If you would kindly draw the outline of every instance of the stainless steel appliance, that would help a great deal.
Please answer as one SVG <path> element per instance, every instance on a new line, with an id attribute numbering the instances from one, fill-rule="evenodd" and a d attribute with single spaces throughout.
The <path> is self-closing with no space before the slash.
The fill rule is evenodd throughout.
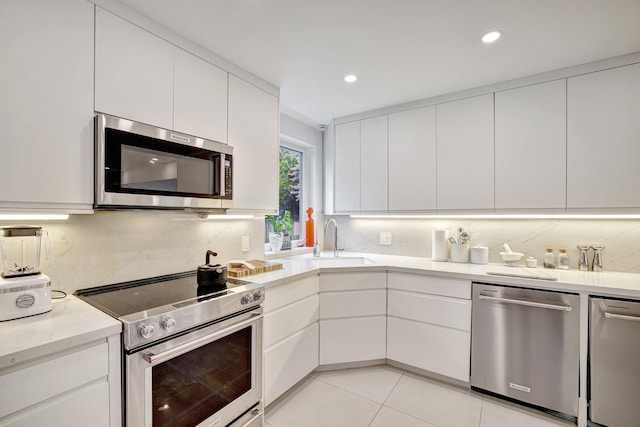
<path id="1" fill-rule="evenodd" d="M 526 289 L 515 287 L 473 283 L 472 304 L 471 386 L 474 390 L 521 403 L 566 419 L 576 422 L 578 413 L 579 383 L 579 296 L 574 294 Z"/>
<path id="2" fill-rule="evenodd" d="M 0 228 L 0 252 L 2 260 L 2 271 L 0 279 L 0 321 L 11 320 L 47 312 L 52 309 L 51 298 L 51 279 L 41 272 L 39 267 L 41 250 L 41 243 L 44 237 L 46 257 L 49 257 L 48 236 L 39 226 L 7 226 Z"/>
<path id="3" fill-rule="evenodd" d="M 589 375 L 588 379 L 589 397 L 589 413 L 590 425 L 601 425 L 611 427 L 640 426 L 640 301 L 632 301 L 595 297 L 590 297 L 589 349 Z"/>
<path id="4" fill-rule="evenodd" d="M 98 114 L 96 118 L 95 169 L 95 207 L 99 209 L 134 208 L 220 210 L 232 208 L 233 182 L 233 148 L 228 145 L 104 114 Z"/>
<path id="5" fill-rule="evenodd" d="M 257 427 L 263 425 L 262 388 L 262 303 L 264 299 L 264 285 L 232 279 L 222 286 L 197 286 L 196 271 L 80 290 L 75 295 L 120 320 L 123 324 L 125 425 L 132 427 L 145 426 Z"/>

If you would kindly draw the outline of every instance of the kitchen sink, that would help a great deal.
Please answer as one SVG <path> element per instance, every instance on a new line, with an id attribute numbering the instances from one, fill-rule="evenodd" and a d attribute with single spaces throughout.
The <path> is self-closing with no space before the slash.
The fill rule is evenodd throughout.
<path id="1" fill-rule="evenodd" d="M 342 266 L 374 265 L 376 265 L 376 263 L 364 257 L 314 257 L 313 260 L 316 265 L 321 267 Z"/>

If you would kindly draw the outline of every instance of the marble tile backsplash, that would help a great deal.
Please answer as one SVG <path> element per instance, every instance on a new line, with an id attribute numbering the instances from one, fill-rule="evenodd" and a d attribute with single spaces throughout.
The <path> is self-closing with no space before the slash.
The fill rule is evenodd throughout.
<path id="1" fill-rule="evenodd" d="M 106 212 L 98 211 L 92 215 L 72 215 L 68 221 L 35 223 L 52 234 L 52 257 L 41 261 L 41 270 L 52 278 L 52 288 L 71 293 L 78 289 L 191 270 L 204 263 L 206 250 L 211 249 L 219 253 L 217 261 L 225 262 L 231 259 L 259 259 L 264 257 L 264 217 L 258 215 L 253 219 L 231 220 L 202 220 L 192 213 L 151 211 L 122 211 Z M 578 256 L 577 243 L 602 243 L 606 245 L 603 256 L 605 270 L 640 273 L 640 220 L 438 220 L 416 219 L 389 220 L 355 219 L 344 216 L 336 216 L 339 225 L 338 246 L 349 251 L 424 257 L 431 257 L 431 231 L 436 228 L 448 229 L 451 236 L 459 225 L 472 234 L 471 244 L 489 246 L 489 263 L 499 263 L 503 243 L 508 243 L 512 249 L 537 258 L 540 264 L 545 247 L 568 248 L 571 269 L 577 268 Z M 379 232 L 392 232 L 392 246 L 380 246 Z M 248 252 L 241 252 L 241 236 L 250 236 L 252 249 Z M 319 241 L 323 242 L 322 214 L 316 220 Z M 332 242 L 332 229 L 327 239 Z M 11 225 L 16 223 L 5 222 L 0 225 Z"/>
<path id="2" fill-rule="evenodd" d="M 71 215 L 69 220 L 61 222 L 43 221 L 31 225 L 40 225 L 52 235 L 52 255 L 50 260 L 41 259 L 41 270 L 52 278 L 52 288 L 71 293 L 78 289 L 192 270 L 205 263 L 205 254 L 208 248 L 218 252 L 217 262 L 225 262 L 230 259 L 249 259 L 262 258 L 264 253 L 264 217 L 258 216 L 253 219 L 231 220 L 205 220 L 198 218 L 196 214 L 174 211 L 121 211 L 107 212 L 97 211 L 92 215 Z M 241 252 L 241 236 L 249 236 L 251 240 L 251 252 Z M 0 225 L 13 225 L 7 222 Z"/>
<path id="3" fill-rule="evenodd" d="M 523 252 L 526 257 L 532 256 L 538 259 L 538 264 L 542 266 L 542 259 L 545 248 L 551 247 L 557 255 L 559 248 L 566 248 L 570 258 L 570 268 L 578 269 L 578 243 L 602 243 L 607 246 L 603 253 L 604 271 L 614 271 L 640 273 L 640 220 L 572 220 L 566 219 L 520 220 L 513 219 L 503 220 L 492 219 L 482 220 L 388 219 L 352 219 L 346 216 L 336 216 L 339 225 L 338 246 L 348 251 L 413 256 L 431 258 L 432 229 L 449 229 L 449 235 L 456 236 L 456 229 L 459 225 L 472 234 L 471 244 L 489 247 L 489 263 L 502 263 L 499 253 L 503 250 L 502 243 L 508 243 L 513 251 Z M 383 246 L 379 244 L 379 232 L 392 232 L 392 246 Z M 593 257 L 593 251 L 589 251 L 589 259 Z"/>

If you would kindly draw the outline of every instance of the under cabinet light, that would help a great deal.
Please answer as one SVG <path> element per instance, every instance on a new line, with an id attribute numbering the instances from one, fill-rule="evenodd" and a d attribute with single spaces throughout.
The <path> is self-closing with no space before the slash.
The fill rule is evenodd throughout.
<path id="1" fill-rule="evenodd" d="M 223 214 L 199 214 L 200 218 L 205 219 L 229 220 L 240 219 L 252 219 L 256 216 L 255 215 L 247 214 L 231 214 L 227 215 Z"/>
<path id="2" fill-rule="evenodd" d="M 67 220 L 70 216 L 67 214 L 0 214 L 0 221 L 11 221 L 15 220 L 24 221 L 53 220 Z"/>
<path id="3" fill-rule="evenodd" d="M 640 219 L 640 214 L 442 214 L 420 215 L 349 215 L 353 219 Z"/>

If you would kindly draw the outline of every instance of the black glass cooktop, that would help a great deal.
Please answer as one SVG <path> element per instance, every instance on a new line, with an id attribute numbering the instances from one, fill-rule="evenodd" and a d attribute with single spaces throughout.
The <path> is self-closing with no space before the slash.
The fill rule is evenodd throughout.
<path id="1" fill-rule="evenodd" d="M 167 305 L 174 305 L 176 308 L 225 295 L 233 290 L 234 286 L 245 284 L 246 282 L 228 277 L 226 285 L 218 286 L 198 286 L 196 279 L 196 271 L 140 280 L 79 290 L 74 294 L 108 313 L 116 318 Z"/>

